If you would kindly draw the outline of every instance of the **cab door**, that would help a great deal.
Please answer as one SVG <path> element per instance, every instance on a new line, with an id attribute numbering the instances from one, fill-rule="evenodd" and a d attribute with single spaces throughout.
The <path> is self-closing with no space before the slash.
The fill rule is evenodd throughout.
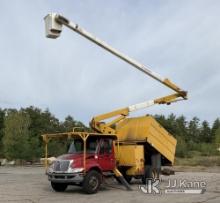
<path id="1" fill-rule="evenodd" d="M 115 168 L 115 158 L 113 144 L 113 140 L 111 139 L 104 138 L 100 140 L 100 144 L 98 158 L 98 162 L 103 171 L 107 171 L 112 170 Z"/>

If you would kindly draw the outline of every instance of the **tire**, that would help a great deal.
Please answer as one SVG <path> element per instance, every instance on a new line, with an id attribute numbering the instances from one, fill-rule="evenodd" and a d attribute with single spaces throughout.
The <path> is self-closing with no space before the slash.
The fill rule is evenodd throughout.
<path id="1" fill-rule="evenodd" d="M 86 175 L 84 180 L 83 183 L 82 188 L 83 186 L 83 191 L 89 194 L 93 194 L 97 192 L 98 191 L 101 184 L 102 178 L 101 174 L 98 172 L 94 170 L 89 171 Z"/>
<path id="2" fill-rule="evenodd" d="M 146 179 L 158 179 L 160 175 L 160 170 L 156 169 L 153 169 L 152 166 L 145 166 L 145 172 L 142 178 L 142 183 L 145 184 L 146 184 Z"/>
<path id="3" fill-rule="evenodd" d="M 58 192 L 62 192 L 65 191 L 68 185 L 64 183 L 57 183 L 51 182 L 51 185 L 54 191 Z"/>

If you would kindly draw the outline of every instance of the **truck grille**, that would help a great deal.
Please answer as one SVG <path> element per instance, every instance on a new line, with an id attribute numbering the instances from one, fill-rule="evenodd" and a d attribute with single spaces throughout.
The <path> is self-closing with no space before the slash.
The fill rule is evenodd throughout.
<path id="1" fill-rule="evenodd" d="M 54 166 L 54 171 L 67 171 L 69 166 L 70 162 L 69 160 L 57 160 L 59 161 L 55 161 Z"/>

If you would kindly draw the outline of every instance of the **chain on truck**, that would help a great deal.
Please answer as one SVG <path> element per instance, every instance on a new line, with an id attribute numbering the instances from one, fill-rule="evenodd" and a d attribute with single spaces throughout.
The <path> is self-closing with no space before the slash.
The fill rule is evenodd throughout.
<path id="1" fill-rule="evenodd" d="M 45 157 L 46 173 L 53 189 L 58 192 L 63 191 L 70 185 L 79 185 L 87 193 L 91 194 L 97 192 L 104 178 L 108 176 L 114 176 L 118 182 L 122 184 L 129 190 L 131 190 L 130 183 L 132 178 L 139 179 L 145 184 L 147 178 L 158 178 L 161 171 L 161 166 L 173 165 L 174 161 L 177 140 L 170 134 L 151 116 L 133 117 L 128 117 L 130 112 L 149 107 L 155 104 L 170 104 L 178 101 L 187 99 L 187 92 L 180 88 L 168 79 L 164 78 L 137 61 L 125 55 L 112 47 L 105 42 L 99 39 L 78 25 L 70 21 L 66 18 L 56 13 L 51 13 L 44 18 L 47 38 L 56 38 L 60 36 L 63 26 L 67 27 L 134 67 L 176 92 L 169 95 L 158 98 L 133 105 L 107 113 L 93 117 L 90 123 L 93 132 L 76 131 L 42 135 L 45 145 Z M 48 151 L 47 147 L 48 143 L 51 139 L 67 139 L 72 140 L 68 153 L 58 157 L 48 166 Z"/>

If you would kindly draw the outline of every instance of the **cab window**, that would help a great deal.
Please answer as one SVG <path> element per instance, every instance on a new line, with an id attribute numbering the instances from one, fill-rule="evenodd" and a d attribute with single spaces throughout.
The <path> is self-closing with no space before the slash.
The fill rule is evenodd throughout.
<path id="1" fill-rule="evenodd" d="M 84 144 L 82 139 L 74 139 L 69 148 L 69 149 L 68 153 L 72 154 L 73 153 L 82 153 L 84 148 Z M 87 153 L 96 153 L 97 148 L 99 141 L 99 139 L 97 138 L 89 137 L 86 142 L 86 149 Z"/>
<path id="2" fill-rule="evenodd" d="M 110 139 L 104 139 L 101 141 L 100 150 L 100 154 L 108 154 L 112 153 L 112 140 Z"/>

